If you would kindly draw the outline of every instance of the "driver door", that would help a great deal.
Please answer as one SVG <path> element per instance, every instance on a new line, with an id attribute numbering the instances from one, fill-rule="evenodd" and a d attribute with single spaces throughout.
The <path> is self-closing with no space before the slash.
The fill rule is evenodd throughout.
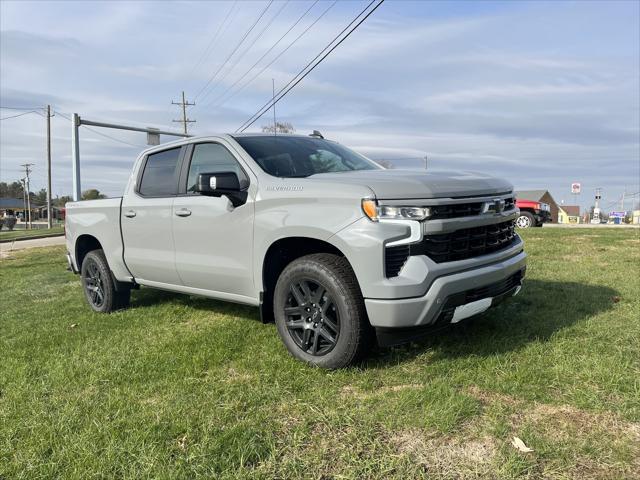
<path id="1" fill-rule="evenodd" d="M 246 204 L 234 208 L 227 197 L 215 197 L 200 195 L 195 190 L 198 174 L 203 173 L 236 172 L 240 179 L 250 179 L 234 155 L 222 143 L 212 142 L 193 144 L 186 154 L 184 167 L 179 190 L 184 193 L 177 196 L 173 204 L 173 236 L 175 244 L 175 257 L 178 273 L 184 286 L 192 288 L 232 295 L 255 297 L 252 265 L 254 200 L 250 190 Z"/>

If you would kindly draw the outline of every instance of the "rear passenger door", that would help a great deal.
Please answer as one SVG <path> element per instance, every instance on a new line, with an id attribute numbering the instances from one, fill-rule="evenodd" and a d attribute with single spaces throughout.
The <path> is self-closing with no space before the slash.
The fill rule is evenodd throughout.
<path id="1" fill-rule="evenodd" d="M 211 141 L 191 145 L 186 154 L 179 188 L 180 194 L 176 197 L 173 207 L 173 236 L 175 241 L 176 263 L 179 275 L 186 287 L 222 293 L 221 297 L 232 299 L 236 295 L 254 297 L 252 261 L 254 202 L 251 188 L 245 204 L 234 208 L 227 197 L 204 196 L 194 192 L 199 173 L 235 172 L 245 186 L 251 183 L 250 177 L 228 146 L 220 142 Z"/>
<path id="2" fill-rule="evenodd" d="M 176 269 L 175 258 L 175 247 L 172 234 L 173 204 L 177 191 L 180 168 L 184 147 L 178 147 L 150 154 L 143 160 L 134 189 L 123 197 L 121 216 L 121 222 L 124 245 L 124 257 L 126 265 L 137 280 L 142 284 L 158 283 L 176 285 L 181 283 Z"/>

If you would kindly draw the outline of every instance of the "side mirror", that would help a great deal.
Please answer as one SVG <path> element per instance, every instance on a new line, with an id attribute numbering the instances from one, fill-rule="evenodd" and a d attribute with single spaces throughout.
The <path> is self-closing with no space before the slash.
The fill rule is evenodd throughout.
<path id="1" fill-rule="evenodd" d="M 246 180 L 241 181 L 235 172 L 218 172 L 216 173 L 203 173 L 198 175 L 197 181 L 196 192 L 202 195 L 216 197 L 227 196 L 235 208 L 246 203 L 247 195 L 246 190 L 248 186 Z"/>

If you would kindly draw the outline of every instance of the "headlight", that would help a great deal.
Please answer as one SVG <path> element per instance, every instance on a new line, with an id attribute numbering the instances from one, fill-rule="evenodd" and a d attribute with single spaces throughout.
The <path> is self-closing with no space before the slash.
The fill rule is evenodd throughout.
<path id="1" fill-rule="evenodd" d="M 375 200 L 367 199 L 362 199 L 362 208 L 364 212 L 370 220 L 375 221 L 390 219 L 416 220 L 419 221 L 423 220 L 429 217 L 431 213 L 430 207 L 398 206 L 379 206 Z"/>

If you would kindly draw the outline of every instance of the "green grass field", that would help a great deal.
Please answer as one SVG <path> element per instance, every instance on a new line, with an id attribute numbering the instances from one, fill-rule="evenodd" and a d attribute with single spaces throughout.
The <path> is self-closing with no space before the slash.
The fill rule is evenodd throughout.
<path id="1" fill-rule="evenodd" d="M 10 230 L 0 230 L 0 241 L 9 240 L 18 240 L 27 239 L 33 237 L 47 236 L 51 236 L 60 235 L 64 233 L 64 228 L 61 226 L 55 226 L 51 229 L 44 229 L 22 230 L 24 229 L 8 231 Z"/>
<path id="2" fill-rule="evenodd" d="M 376 478 L 640 478 L 640 240 L 637 229 L 533 229 L 524 233 L 530 257 L 526 285 L 521 294 L 481 317 L 416 344 L 373 352 L 368 360 L 355 368 L 331 372 L 309 368 L 290 357 L 280 342 L 273 324 L 261 325 L 256 309 L 146 289 L 134 292 L 131 309 L 106 316 L 91 313 L 83 300 L 78 278 L 66 271 L 62 248 L 33 249 L 1 260 L 0 339 L 0 478 Z M 534 452 L 522 453 L 510 444 L 517 435 Z"/>

